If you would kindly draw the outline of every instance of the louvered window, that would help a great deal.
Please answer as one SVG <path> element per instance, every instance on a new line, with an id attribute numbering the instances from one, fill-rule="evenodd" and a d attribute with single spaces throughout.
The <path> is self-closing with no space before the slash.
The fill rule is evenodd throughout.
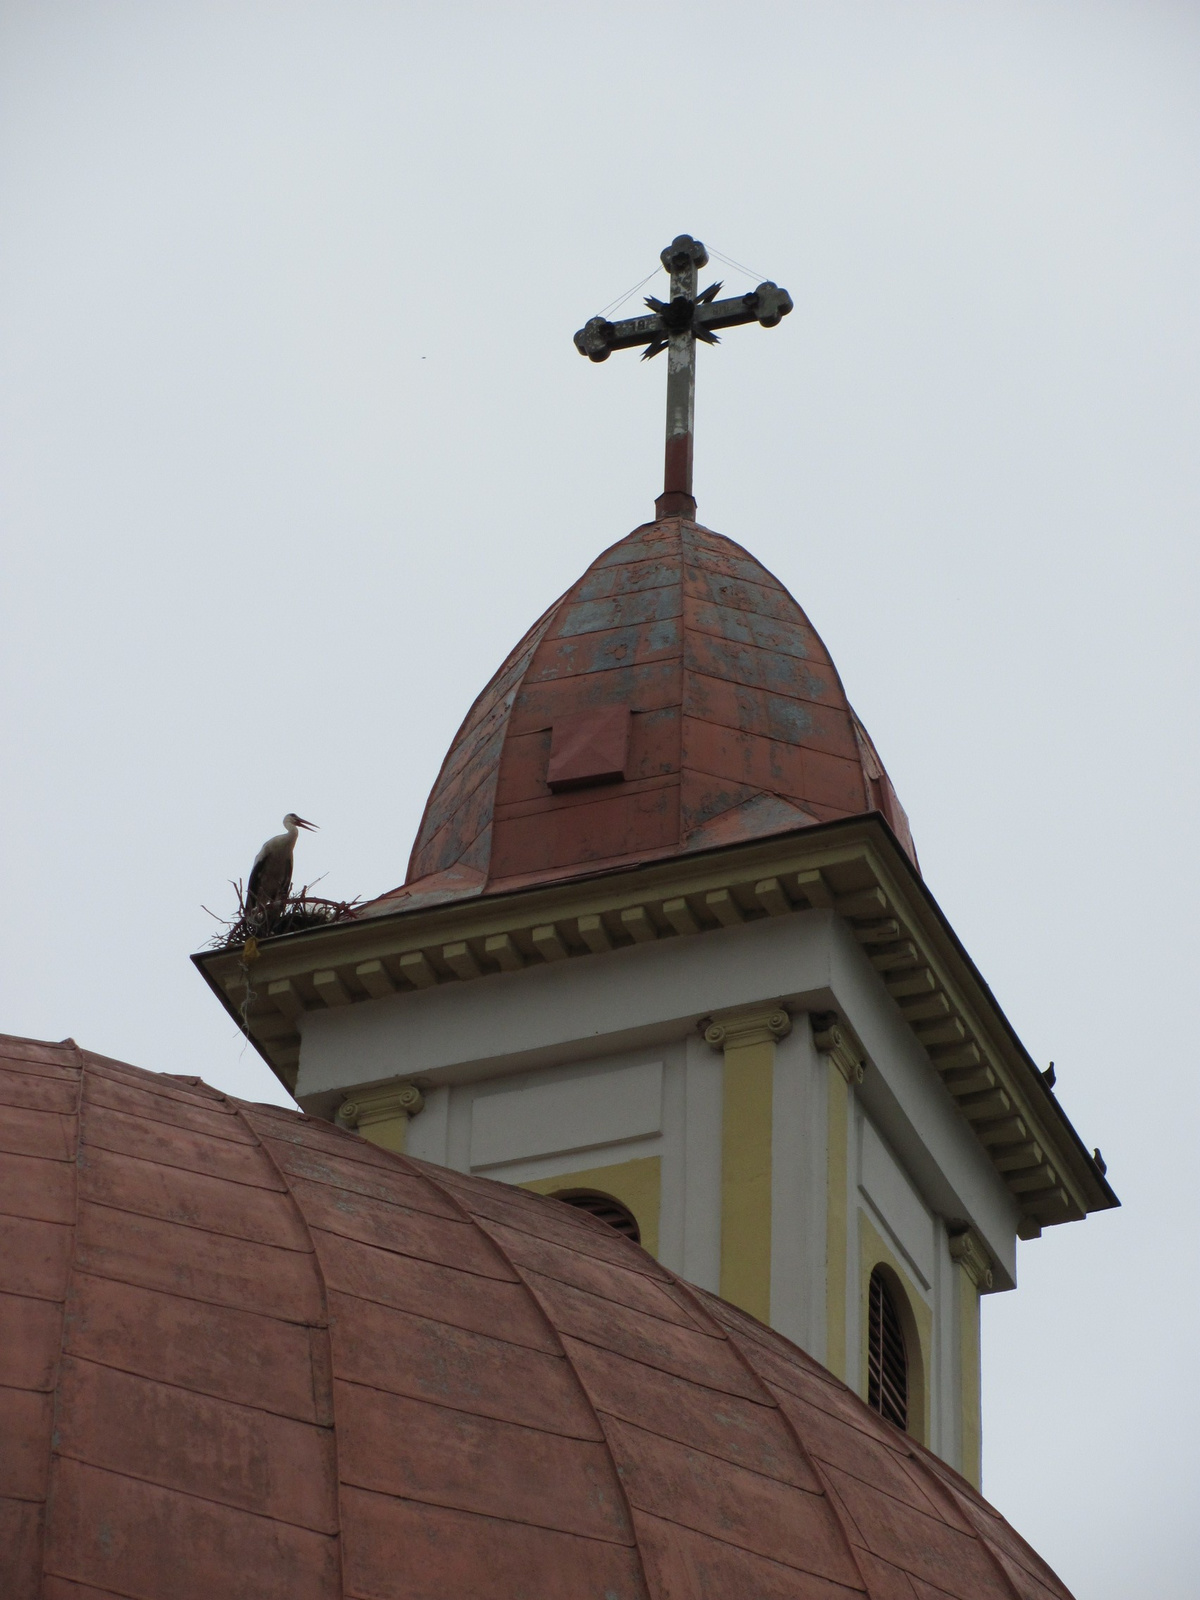
<path id="1" fill-rule="evenodd" d="M 908 1364 L 903 1331 L 892 1292 L 881 1269 L 877 1266 L 872 1273 L 869 1286 L 868 1331 L 868 1403 L 879 1414 L 902 1429 L 907 1427 L 908 1395 Z"/>
<path id="2" fill-rule="evenodd" d="M 577 1208 L 588 1212 L 635 1242 L 640 1244 L 640 1230 L 636 1219 L 631 1211 L 610 1196 L 591 1191 L 574 1191 L 557 1194 L 555 1198 Z"/>

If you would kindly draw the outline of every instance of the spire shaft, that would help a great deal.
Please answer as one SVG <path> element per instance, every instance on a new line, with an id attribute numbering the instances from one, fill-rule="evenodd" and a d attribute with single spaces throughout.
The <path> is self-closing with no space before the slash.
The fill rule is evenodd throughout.
<path id="1" fill-rule="evenodd" d="M 666 426 L 663 493 L 656 501 L 656 515 L 695 515 L 696 505 L 693 493 L 694 417 L 696 370 L 696 341 L 691 313 L 696 301 L 698 269 L 708 260 L 702 244 L 682 236 L 662 253 L 664 265 L 670 272 L 670 313 L 679 308 L 681 325 L 668 333 L 667 355 L 668 369 L 666 409 Z"/>

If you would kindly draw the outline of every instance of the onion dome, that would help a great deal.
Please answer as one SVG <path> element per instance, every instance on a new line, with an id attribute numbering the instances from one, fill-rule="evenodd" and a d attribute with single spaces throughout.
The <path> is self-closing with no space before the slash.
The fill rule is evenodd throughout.
<path id="1" fill-rule="evenodd" d="M 563 879 L 773 835 L 867 812 L 880 812 L 916 864 L 907 819 L 873 745 L 846 698 L 837 670 L 810 621 L 782 584 L 740 546 L 686 518 L 669 516 L 639 528 L 599 557 L 527 633 L 474 704 L 450 748 L 427 804 L 404 887 L 373 903 L 373 911 Z"/>
<path id="2" fill-rule="evenodd" d="M 963 1600 L 1070 1600 L 1052 1573 L 972 1488 L 786 1340 L 729 1305 L 689 1287 L 605 1223 L 557 1201 L 396 1156 L 316 1118 L 230 1099 L 196 1080 L 151 1074 L 63 1045 L 0 1040 L 0 1320 L 5 1358 L 0 1398 L 0 1594 L 54 1600 L 207 1600 L 214 1595 L 272 1600 L 535 1600 L 661 1600 L 684 1595 L 752 1595 L 767 1600 L 935 1595 Z"/>

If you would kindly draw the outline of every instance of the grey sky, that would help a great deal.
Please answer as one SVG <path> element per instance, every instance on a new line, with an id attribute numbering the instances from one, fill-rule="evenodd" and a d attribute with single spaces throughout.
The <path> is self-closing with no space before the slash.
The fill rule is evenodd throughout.
<path id="1" fill-rule="evenodd" d="M 746 329 L 700 355 L 696 483 L 702 521 L 745 544 L 788 585 L 822 634 L 907 806 L 928 882 L 1035 1056 L 1057 1061 L 1061 1099 L 1085 1137 L 1101 1145 L 1125 1209 L 1022 1246 L 1020 1290 L 985 1303 L 985 1491 L 1085 1600 L 1192 1600 L 1197 1562 L 1195 853 L 1200 6 L 1118 3 L 467 4 L 42 1 L 0 4 L 0 421 L 2 425 L 4 781 L 0 1027 L 88 1047 L 263 1099 L 282 1096 L 187 963 L 263 839 L 291 807 L 323 826 L 299 845 L 299 871 L 337 894 L 376 893 L 401 881 L 426 792 L 464 710 L 529 622 L 604 548 L 651 514 L 659 482 L 664 374 L 627 355 L 593 368 L 570 345 L 585 318 L 654 268 L 660 246 L 683 229 L 790 288 L 797 312 L 770 336 Z"/>

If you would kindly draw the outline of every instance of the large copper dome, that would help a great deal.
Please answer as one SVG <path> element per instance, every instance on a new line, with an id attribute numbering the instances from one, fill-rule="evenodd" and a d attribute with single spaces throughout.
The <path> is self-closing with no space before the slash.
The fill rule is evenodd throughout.
<path id="1" fill-rule="evenodd" d="M 728 1305 L 687 1286 L 602 1222 L 550 1200 L 392 1155 L 315 1118 L 229 1099 L 196 1080 L 154 1075 L 62 1045 L 0 1040 L 0 1593 L 8 1600 L 339 1600 L 838 1600 L 1061 1600 L 1067 1592 L 1009 1526 L 957 1475 L 878 1417 L 799 1349 Z"/>
<path id="2" fill-rule="evenodd" d="M 915 862 L 906 816 L 820 638 L 788 590 L 742 547 L 686 518 L 670 517 L 642 526 L 600 556 L 526 634 L 475 702 L 450 748 L 429 798 L 403 887 L 373 904 L 377 912 L 448 895 L 488 892 L 677 855 L 873 811 L 881 812 Z M 555 780 L 556 749 L 590 751 L 594 767 Z"/>

